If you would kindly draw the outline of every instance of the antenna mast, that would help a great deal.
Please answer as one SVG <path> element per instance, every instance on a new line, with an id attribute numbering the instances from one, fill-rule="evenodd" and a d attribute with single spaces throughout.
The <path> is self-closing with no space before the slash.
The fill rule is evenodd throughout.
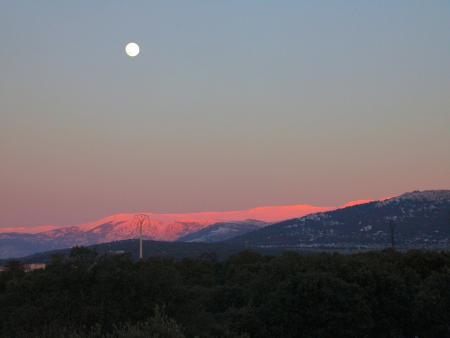
<path id="1" fill-rule="evenodd" d="M 150 220 L 148 216 L 144 214 L 138 214 L 134 215 L 134 225 L 139 226 L 139 259 L 143 259 L 143 225 L 148 224 L 149 224 Z"/>

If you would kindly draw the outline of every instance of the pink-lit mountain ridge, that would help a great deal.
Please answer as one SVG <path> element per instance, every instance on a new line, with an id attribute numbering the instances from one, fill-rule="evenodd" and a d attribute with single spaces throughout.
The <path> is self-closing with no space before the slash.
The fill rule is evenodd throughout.
<path id="1" fill-rule="evenodd" d="M 77 226 L 59 227 L 46 226 L 44 231 L 39 232 L 32 228 L 0 228 L 0 258 L 24 256 L 33 253 L 48 250 L 70 247 L 77 245 L 87 245 L 136 238 L 139 234 L 139 229 L 134 220 L 135 214 L 128 213 L 110 216 L 97 221 Z M 225 224 L 229 222 L 236 226 L 236 222 L 242 222 L 247 225 L 253 221 L 255 227 L 260 227 L 283 220 L 336 209 L 336 207 L 322 207 L 307 205 L 289 205 L 287 206 L 277 206 L 259 207 L 247 210 L 218 212 L 207 212 L 176 214 L 145 213 L 151 220 L 143 225 L 143 236 L 147 239 L 173 241 L 211 226 L 218 223 Z M 345 206 L 369 202 L 366 200 L 349 202 Z"/>

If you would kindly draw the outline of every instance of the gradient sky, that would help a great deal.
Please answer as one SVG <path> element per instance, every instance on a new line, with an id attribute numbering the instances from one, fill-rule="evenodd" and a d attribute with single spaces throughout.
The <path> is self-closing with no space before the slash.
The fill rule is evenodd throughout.
<path id="1" fill-rule="evenodd" d="M 179 212 L 243 209 L 263 205 L 298 204 L 337 205 L 353 199 L 382 197 L 418 189 L 450 188 L 450 1 L 64 1 L 27 1 L 5 0 L 0 6 L 0 226 L 27 226 L 45 224 L 77 224 L 115 213 L 140 211 Z M 130 40 L 140 44 L 141 54 L 133 60 L 124 54 L 124 46 Z"/>

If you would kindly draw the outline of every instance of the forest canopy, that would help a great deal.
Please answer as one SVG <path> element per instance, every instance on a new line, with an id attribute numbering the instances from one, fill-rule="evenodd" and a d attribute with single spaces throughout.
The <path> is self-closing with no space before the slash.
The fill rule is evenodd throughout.
<path id="1" fill-rule="evenodd" d="M 99 255 L 88 248 L 73 248 L 69 256 L 55 256 L 45 269 L 25 272 L 21 263 L 13 261 L 8 263 L 6 271 L 0 273 L 0 337 L 260 337 L 450 337 L 450 252 L 414 252 L 400 253 L 392 250 L 351 255 L 331 254 L 302 255 L 290 252 L 274 257 L 246 251 L 222 261 L 206 254 L 197 259 L 151 258 L 135 262 L 128 254 L 114 255 Z"/>

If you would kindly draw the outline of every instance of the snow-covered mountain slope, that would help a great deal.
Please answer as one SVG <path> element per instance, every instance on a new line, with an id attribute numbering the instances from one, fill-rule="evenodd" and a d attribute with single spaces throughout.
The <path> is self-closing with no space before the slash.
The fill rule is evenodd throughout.
<path id="1" fill-rule="evenodd" d="M 215 223 L 211 225 L 196 232 L 180 237 L 177 241 L 186 242 L 217 242 L 226 240 L 238 236 L 242 235 L 251 231 L 256 230 L 268 225 L 269 223 L 256 220 L 245 220 L 247 221 L 233 222 L 227 222 Z"/>
<path id="2" fill-rule="evenodd" d="M 423 248 L 446 249 L 450 248 L 450 190 L 436 190 L 432 191 L 416 191 L 385 200 L 315 214 L 293 219 L 270 225 L 264 228 L 231 239 L 230 243 L 249 246 L 268 247 L 323 248 L 383 248 L 391 245 L 391 226 L 393 231 L 395 245 L 401 248 Z"/>
<path id="3" fill-rule="evenodd" d="M 30 233 L 24 233 L 24 228 L 18 228 L 16 232 L 11 232 L 11 228 L 7 228 L 4 232 L 0 227 L 0 258 L 24 256 L 40 251 L 71 247 L 75 245 L 86 245 L 135 238 L 140 234 L 134 218 L 135 214 L 117 214 L 94 222 L 76 226 L 51 228 L 51 230 L 36 233 L 31 229 Z M 172 241 L 191 233 L 196 232 L 212 224 L 218 223 L 242 221 L 252 219 L 270 223 L 318 212 L 335 209 L 331 207 L 320 207 L 308 205 L 292 205 L 288 206 L 278 206 L 260 207 L 247 210 L 219 212 L 207 212 L 176 214 L 145 213 L 150 221 L 143 223 L 143 235 L 145 239 Z"/>

